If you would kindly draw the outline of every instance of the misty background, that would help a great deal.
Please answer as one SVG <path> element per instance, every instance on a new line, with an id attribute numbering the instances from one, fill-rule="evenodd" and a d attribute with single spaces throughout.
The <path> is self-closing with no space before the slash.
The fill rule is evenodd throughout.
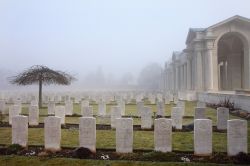
<path id="1" fill-rule="evenodd" d="M 128 0 L 124 1 L 114 0 L 76 0 L 72 1 L 66 0 L 44 0 L 40 1 L 28 0 L 0 0 L 0 90 L 16 89 L 20 89 L 20 87 L 9 85 L 7 78 L 17 74 L 34 65 L 44 65 L 56 70 L 60 70 L 68 72 L 74 75 L 78 80 L 73 83 L 69 88 L 82 89 L 131 89 L 138 88 L 155 89 L 159 88 L 159 82 L 164 68 L 164 64 L 171 56 L 173 51 L 180 51 L 185 48 L 185 42 L 187 34 L 189 28 L 205 28 L 216 23 L 235 15 L 240 15 L 250 18 L 250 1 L 244 0 L 191 0 L 187 1 L 179 0 L 170 1 L 162 0 Z M 30 88 L 37 88 L 35 85 Z"/>

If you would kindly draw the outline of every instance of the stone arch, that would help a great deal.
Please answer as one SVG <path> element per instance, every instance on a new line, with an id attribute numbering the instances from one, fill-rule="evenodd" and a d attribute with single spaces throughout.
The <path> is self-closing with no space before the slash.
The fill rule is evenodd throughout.
<path id="1" fill-rule="evenodd" d="M 229 91 L 237 89 L 245 89 L 249 88 L 249 44 L 246 37 L 241 33 L 239 32 L 225 32 L 219 36 L 215 42 L 217 58 L 218 72 L 218 84 L 219 90 L 229 90 Z"/>

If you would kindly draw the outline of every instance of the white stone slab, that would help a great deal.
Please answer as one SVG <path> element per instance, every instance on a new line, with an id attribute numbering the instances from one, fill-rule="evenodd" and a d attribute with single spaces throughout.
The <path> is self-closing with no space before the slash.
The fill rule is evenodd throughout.
<path id="1" fill-rule="evenodd" d="M 172 150 L 172 120 L 170 119 L 162 118 L 158 118 L 160 119 L 155 119 L 154 126 L 154 147 L 155 151 L 166 152 L 171 152 Z"/>
<path id="2" fill-rule="evenodd" d="M 50 117 L 46 117 L 44 123 L 44 127 L 45 145 L 45 149 L 49 150 L 56 151 L 60 150 L 61 138 L 61 119 L 60 117 L 52 116 L 48 116 Z"/>
<path id="3" fill-rule="evenodd" d="M 208 119 L 195 119 L 194 122 L 194 153 L 195 155 L 208 156 L 212 154 L 212 121 Z"/>
<path id="4" fill-rule="evenodd" d="M 29 125 L 38 125 L 39 123 L 39 110 L 38 105 L 31 105 L 29 108 L 29 118 L 28 116 L 29 121 Z"/>
<path id="5" fill-rule="evenodd" d="M 133 119 L 131 118 L 119 118 L 117 119 L 116 130 L 116 152 L 119 153 L 132 153 L 133 151 Z"/>
<path id="6" fill-rule="evenodd" d="M 61 124 L 65 124 L 65 106 L 63 106 L 59 105 L 61 106 L 56 106 L 55 109 L 55 116 L 57 116 L 61 118 Z"/>
<path id="7" fill-rule="evenodd" d="M 92 117 L 82 117 L 80 118 L 79 133 L 79 139 L 80 147 L 84 147 L 89 149 L 94 152 L 96 151 L 96 119 Z"/>
<path id="8" fill-rule="evenodd" d="M 228 120 L 227 123 L 227 152 L 229 156 L 234 156 L 238 154 L 240 152 L 248 153 L 248 145 L 247 122 L 246 120 L 234 119 L 232 120 Z"/>
<path id="9" fill-rule="evenodd" d="M 141 128 L 144 129 L 151 129 L 152 127 L 152 112 L 150 107 L 144 107 L 142 112 L 141 113 Z"/>
<path id="10" fill-rule="evenodd" d="M 183 108 L 179 107 L 173 107 L 171 112 L 172 126 L 177 129 L 182 129 L 183 111 L 182 113 Z"/>
<path id="11" fill-rule="evenodd" d="M 28 139 L 28 118 L 27 116 L 17 115 L 19 116 L 14 116 L 12 119 L 12 144 L 18 144 L 24 147 L 28 146 L 27 145 Z"/>
<path id="12" fill-rule="evenodd" d="M 217 129 L 222 130 L 226 130 L 227 128 L 227 121 L 229 118 L 229 110 L 228 108 L 220 107 L 218 108 L 217 109 Z"/>

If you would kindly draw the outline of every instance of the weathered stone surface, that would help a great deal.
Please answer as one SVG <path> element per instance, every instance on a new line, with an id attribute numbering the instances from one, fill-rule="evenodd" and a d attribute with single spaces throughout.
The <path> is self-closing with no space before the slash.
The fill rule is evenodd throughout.
<path id="1" fill-rule="evenodd" d="M 232 120 L 228 120 L 227 123 L 227 152 L 229 156 L 234 156 L 238 154 L 240 152 L 248 153 L 247 146 L 248 148 L 247 141 L 248 143 L 247 125 L 247 121 L 245 120 L 236 119 Z"/>
<path id="2" fill-rule="evenodd" d="M 80 147 L 84 147 L 89 149 L 93 151 L 96 151 L 96 119 L 92 117 L 82 117 L 80 118 L 79 133 L 79 139 Z"/>
<path id="3" fill-rule="evenodd" d="M 67 100 L 66 102 L 65 100 L 65 114 L 68 115 L 72 115 L 73 113 L 73 102 L 71 100 Z"/>
<path id="4" fill-rule="evenodd" d="M 117 118 L 121 118 L 121 108 L 118 106 L 112 106 L 111 109 L 111 128 L 116 128 L 116 120 Z"/>
<path id="5" fill-rule="evenodd" d="M 100 102 L 98 106 L 98 115 L 102 115 L 100 116 L 105 115 L 106 115 L 106 103 L 104 102 Z"/>
<path id="6" fill-rule="evenodd" d="M 157 102 L 157 115 L 160 116 L 164 117 L 165 115 L 165 105 L 163 101 L 159 101 L 161 102 Z"/>
<path id="7" fill-rule="evenodd" d="M 211 155 L 212 153 L 212 121 L 208 119 L 195 119 L 194 122 L 194 154 L 197 155 L 203 155 L 201 156 Z"/>
<path id="8" fill-rule="evenodd" d="M 138 101 L 136 107 L 137 105 L 136 109 L 137 107 L 137 116 L 141 117 L 139 116 L 141 116 L 141 111 L 142 111 L 144 106 L 144 102 L 143 101 L 139 101 L 139 103 Z"/>
<path id="9" fill-rule="evenodd" d="M 53 101 L 49 101 L 48 104 L 48 114 L 50 115 L 54 115 L 55 113 L 55 102 Z"/>
<path id="10" fill-rule="evenodd" d="M 55 111 L 55 116 L 57 116 L 61 118 L 61 124 L 65 124 L 65 106 L 56 106 Z"/>
<path id="11" fill-rule="evenodd" d="M 183 113 L 182 112 L 183 108 L 179 107 L 173 107 L 171 112 L 172 126 L 177 129 L 182 129 L 182 121 L 183 115 L 182 117 Z"/>
<path id="12" fill-rule="evenodd" d="M 227 128 L 227 121 L 229 118 L 229 110 L 228 108 L 220 107 L 218 108 L 217 109 L 217 129 L 222 130 L 226 130 Z"/>
<path id="13" fill-rule="evenodd" d="M 177 104 L 176 108 L 177 107 L 183 108 L 181 109 L 182 113 L 182 116 L 184 116 L 185 112 L 185 101 L 178 101 Z"/>
<path id="14" fill-rule="evenodd" d="M 21 111 L 21 109 L 19 105 L 11 105 L 9 108 L 9 123 L 11 126 L 12 122 L 12 118 L 15 116 L 19 115 Z"/>
<path id="15" fill-rule="evenodd" d="M 166 152 L 171 152 L 172 150 L 172 120 L 170 119 L 162 118 L 158 118 L 160 119 L 155 119 L 154 132 L 154 146 L 155 151 Z"/>
<path id="16" fill-rule="evenodd" d="M 144 107 L 142 112 L 141 113 L 141 128 L 144 129 L 151 129 L 152 127 L 152 112 L 150 107 Z"/>
<path id="17" fill-rule="evenodd" d="M 83 117 L 93 117 L 93 107 L 91 106 L 83 106 L 82 108 L 82 112 L 81 113 Z"/>
<path id="18" fill-rule="evenodd" d="M 125 114 L 125 107 L 126 109 L 125 101 L 122 100 L 118 102 L 118 105 L 121 109 L 121 115 L 124 116 Z"/>
<path id="19" fill-rule="evenodd" d="M 44 123 L 44 127 L 45 145 L 45 149 L 55 151 L 60 150 L 61 138 L 61 119 L 60 117 L 48 116 L 50 117 L 46 117 Z"/>
<path id="20" fill-rule="evenodd" d="M 131 118 L 119 118 L 117 119 L 116 130 L 116 152 L 121 153 L 129 153 L 133 152 L 133 119 Z"/>
<path id="21" fill-rule="evenodd" d="M 28 139 L 28 118 L 27 116 L 17 115 L 19 116 L 14 116 L 12 119 L 12 144 L 18 144 L 24 147 L 28 146 L 27 145 Z"/>
<path id="22" fill-rule="evenodd" d="M 29 121 L 29 125 L 38 125 L 39 123 L 39 110 L 38 105 L 31 105 L 29 108 L 29 119 L 28 117 Z"/>
<path id="23" fill-rule="evenodd" d="M 85 100 L 81 101 L 81 108 L 84 107 L 90 106 L 89 105 L 89 101 L 88 100 Z"/>
<path id="24" fill-rule="evenodd" d="M 206 107 L 206 103 L 204 102 L 198 101 L 197 103 L 197 107 L 204 108 Z"/>
<path id="25" fill-rule="evenodd" d="M 203 107 L 196 107 L 195 110 L 195 115 L 194 119 L 206 119 L 205 113 L 206 111 L 207 110 Z"/>

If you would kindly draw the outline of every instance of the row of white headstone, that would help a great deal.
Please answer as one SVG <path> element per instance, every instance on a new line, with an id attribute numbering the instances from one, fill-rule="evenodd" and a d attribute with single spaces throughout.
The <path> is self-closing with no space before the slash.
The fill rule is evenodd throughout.
<path id="1" fill-rule="evenodd" d="M 228 120 L 227 123 L 228 132 L 227 133 L 227 151 L 229 156 L 233 156 L 241 152 L 247 153 L 247 122 L 244 120 L 233 119 L 235 120 Z M 212 121 L 208 119 L 195 119 L 194 122 L 194 155 L 212 155 Z M 116 118 L 116 152 L 121 153 L 129 153 L 133 152 L 133 118 Z M 172 119 L 160 118 L 155 120 L 154 133 L 154 141 L 155 151 L 166 152 L 172 152 Z M 45 149 L 49 150 L 56 151 L 61 149 L 61 118 L 56 116 L 50 116 L 45 118 L 44 123 L 44 137 Z M 93 151 L 96 151 L 96 119 L 92 117 L 81 117 L 79 127 L 79 146 L 88 148 Z M 26 116 L 19 115 L 12 118 L 12 144 L 19 144 L 22 146 L 26 147 L 28 142 L 28 117 Z"/>

